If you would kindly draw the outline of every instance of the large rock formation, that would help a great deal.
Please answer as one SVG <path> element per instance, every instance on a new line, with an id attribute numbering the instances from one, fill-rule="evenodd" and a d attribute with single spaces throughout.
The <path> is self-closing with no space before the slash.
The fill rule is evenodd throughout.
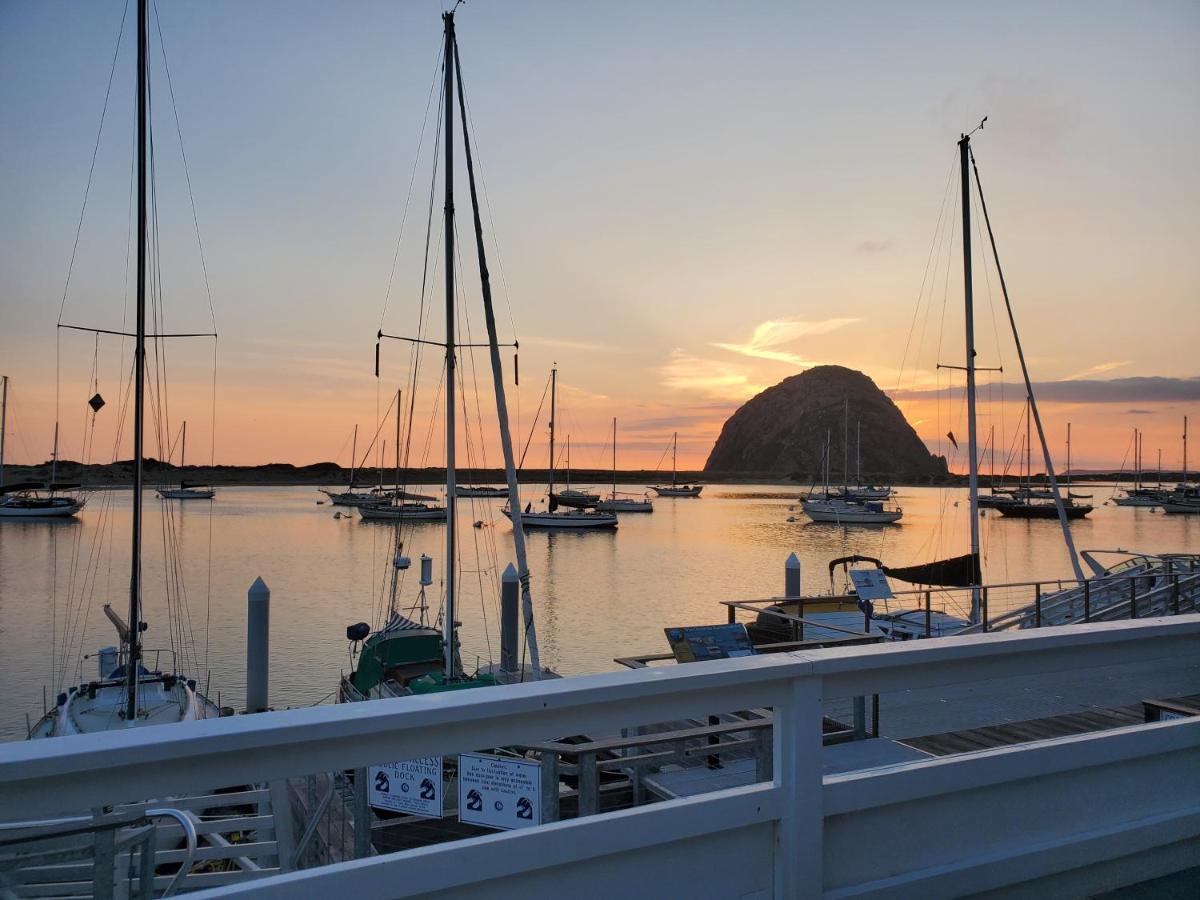
<path id="1" fill-rule="evenodd" d="M 819 479 L 827 433 L 831 441 L 830 481 L 842 482 L 846 403 L 849 411 L 849 437 L 848 456 L 851 479 L 855 474 L 856 429 L 861 422 L 862 477 L 867 480 L 927 482 L 947 475 L 945 459 L 931 454 L 893 402 L 863 373 L 840 366 L 819 366 L 788 378 L 750 399 L 727 420 L 705 466 L 706 473 L 771 475 L 810 481 Z"/>

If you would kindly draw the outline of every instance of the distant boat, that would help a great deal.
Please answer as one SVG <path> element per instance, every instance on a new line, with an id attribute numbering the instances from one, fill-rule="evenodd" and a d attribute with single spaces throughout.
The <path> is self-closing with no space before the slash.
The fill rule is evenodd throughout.
<path id="1" fill-rule="evenodd" d="M 1142 474 L 1142 437 L 1139 429 L 1134 428 L 1133 432 L 1134 462 L 1134 487 L 1124 490 L 1124 496 L 1113 498 L 1113 503 L 1118 506 L 1133 507 L 1155 507 L 1160 505 L 1161 484 L 1159 489 L 1148 488 L 1143 485 Z"/>
<path id="2" fill-rule="evenodd" d="M 831 439 L 828 432 L 822 460 L 823 464 L 824 482 L 823 490 L 810 492 L 807 496 L 801 497 L 801 505 L 805 514 L 812 522 L 845 525 L 880 525 L 893 524 L 902 518 L 903 510 L 895 504 L 887 504 L 883 500 L 861 499 L 850 494 L 848 486 L 839 491 L 831 491 L 829 484 L 829 462 L 831 447 Z"/>
<path id="3" fill-rule="evenodd" d="M 377 505 L 387 503 L 391 499 L 376 489 L 368 490 L 356 490 L 357 462 L 357 456 L 356 452 L 358 425 L 356 424 L 353 431 L 350 479 L 348 489 L 344 491 L 333 491 L 323 488 L 319 491 L 325 494 L 333 505 L 342 506 L 359 507 L 369 505 Z"/>
<path id="4" fill-rule="evenodd" d="M 507 488 L 502 487 L 482 486 L 466 486 L 457 488 L 457 496 L 461 498 L 504 498 L 508 496 Z"/>
<path id="5" fill-rule="evenodd" d="M 1011 518 L 1028 519 L 1059 519 L 1058 503 L 1054 499 L 1053 491 L 1047 492 L 1048 498 L 1041 493 L 1030 488 L 1014 496 L 1013 502 L 1002 504 L 997 507 L 1003 516 Z M 1067 454 L 1066 495 L 1061 498 L 1062 512 L 1066 519 L 1074 521 L 1086 516 L 1095 508 L 1090 504 L 1076 501 L 1089 499 L 1090 495 L 1073 494 L 1070 489 L 1071 483 L 1071 423 L 1067 425 Z"/>
<path id="6" fill-rule="evenodd" d="M 672 477 L 670 485 L 652 485 L 651 487 L 660 497 L 699 497 L 703 489 L 703 485 L 677 484 L 677 431 L 673 435 L 672 450 Z"/>
<path id="7" fill-rule="evenodd" d="M 73 516 L 81 510 L 86 502 L 82 496 L 62 493 L 78 489 L 81 485 L 53 482 L 47 483 L 32 481 L 4 484 L 4 458 L 7 411 L 8 376 L 0 376 L 0 518 L 61 518 Z M 57 457 L 57 428 L 54 455 Z"/>
<path id="8" fill-rule="evenodd" d="M 571 488 L 570 483 L 570 437 L 568 434 L 566 446 L 566 488 L 552 495 L 558 506 L 580 509 L 588 509 L 596 506 L 600 499 L 600 494 Z"/>
<path id="9" fill-rule="evenodd" d="M 421 521 L 445 521 L 447 516 L 447 506 L 431 505 L 435 497 L 407 492 L 401 485 L 400 443 L 402 419 L 401 393 L 398 389 L 396 397 L 395 488 L 387 488 L 381 485 L 371 491 L 367 502 L 349 502 L 341 504 L 355 506 L 363 520 L 370 521 L 386 520 Z"/>
<path id="10" fill-rule="evenodd" d="M 520 514 L 521 523 L 527 528 L 560 529 L 603 529 L 616 528 L 618 524 L 617 516 L 613 513 L 574 508 L 559 511 L 559 505 L 564 505 L 560 499 L 563 493 L 554 491 L 555 469 L 556 382 L 557 369 L 555 365 L 551 373 L 551 395 L 549 433 L 548 508 L 544 511 L 534 511 L 530 503 Z M 501 512 L 508 518 L 512 519 L 512 509 L 506 505 Z M 593 504 L 600 499 L 596 494 Z"/>
<path id="11" fill-rule="evenodd" d="M 653 513 L 653 504 L 649 498 L 619 497 L 617 492 L 616 437 L 617 420 L 614 416 L 613 421 L 612 456 L 613 473 L 612 492 L 609 498 L 598 503 L 596 509 L 601 512 Z"/>
<path id="12" fill-rule="evenodd" d="M 197 483 L 190 484 L 181 480 L 179 488 L 161 488 L 157 491 L 159 498 L 184 500 L 197 499 L 213 499 L 215 492 L 211 487 L 205 484 Z M 181 442 L 180 471 L 184 470 L 185 466 L 186 450 L 187 424 L 186 419 L 182 424 Z"/>

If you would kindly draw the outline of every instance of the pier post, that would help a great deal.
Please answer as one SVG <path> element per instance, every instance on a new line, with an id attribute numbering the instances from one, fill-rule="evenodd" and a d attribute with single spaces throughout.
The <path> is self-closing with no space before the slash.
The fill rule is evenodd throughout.
<path id="1" fill-rule="evenodd" d="M 802 595 L 801 582 L 801 563 L 796 553 L 792 551 L 785 564 L 785 586 L 784 595 L 787 600 L 797 600 L 797 619 L 803 619 L 803 609 L 800 600 Z M 798 641 L 803 639 L 803 621 L 792 623 L 793 639 Z"/>
<path id="2" fill-rule="evenodd" d="M 502 574 L 501 583 L 501 648 L 500 659 L 502 673 L 517 673 L 519 669 L 518 631 L 520 582 L 517 571 L 510 562 Z"/>
<path id="3" fill-rule="evenodd" d="M 260 576 L 248 590 L 247 615 L 246 709 L 247 714 L 268 710 L 269 664 L 269 624 L 270 590 Z"/>

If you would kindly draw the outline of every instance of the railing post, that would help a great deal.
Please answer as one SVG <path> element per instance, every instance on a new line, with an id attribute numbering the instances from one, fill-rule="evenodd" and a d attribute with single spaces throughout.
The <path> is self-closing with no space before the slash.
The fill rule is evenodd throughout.
<path id="1" fill-rule="evenodd" d="M 94 847 L 93 854 L 93 888 L 94 896 L 103 900 L 115 897 L 115 844 L 116 830 L 112 827 L 106 827 L 104 817 L 98 814 L 94 821 L 98 826 L 93 834 Z"/>
<path id="2" fill-rule="evenodd" d="M 1041 582 L 1035 583 L 1035 627 L 1039 629 L 1042 625 L 1042 591 Z"/>
<path id="3" fill-rule="evenodd" d="M 986 586 L 981 588 L 981 600 L 982 614 L 983 632 L 989 631 L 989 617 L 988 590 Z"/>
<path id="4" fill-rule="evenodd" d="M 1130 595 L 1130 618 L 1135 620 L 1138 616 L 1137 609 L 1137 581 L 1136 576 L 1129 577 Z"/>
<path id="5" fill-rule="evenodd" d="M 577 758 L 578 778 L 578 816 L 583 817 L 597 814 L 599 810 L 599 781 L 598 777 L 596 753 L 592 752 L 579 753 Z"/>
<path id="6" fill-rule="evenodd" d="M 773 729 L 761 728 L 756 731 L 757 739 L 754 753 L 755 757 L 755 780 L 759 783 L 773 780 L 773 762 L 771 740 Z"/>
<path id="7" fill-rule="evenodd" d="M 356 860 L 368 857 L 371 852 L 371 812 L 369 803 L 367 782 L 368 772 L 367 768 L 355 769 L 354 790 L 353 796 L 354 802 L 354 853 Z"/>
<path id="8" fill-rule="evenodd" d="M 931 637 L 931 591 L 925 591 L 925 629 L 927 638 Z"/>
<path id="9" fill-rule="evenodd" d="M 715 754 L 711 754 L 706 757 L 706 765 L 708 769 L 717 769 L 721 768 L 720 756 L 718 752 Z M 709 746 L 718 746 L 720 743 L 720 736 L 716 733 L 708 735 L 707 742 Z M 710 727 L 714 727 L 720 724 L 720 718 L 715 715 L 708 715 L 708 723 Z"/>
<path id="10" fill-rule="evenodd" d="M 1170 575 L 1172 582 L 1172 605 L 1173 615 L 1178 615 L 1180 610 L 1179 576 L 1177 572 Z"/>
<path id="11" fill-rule="evenodd" d="M 728 604 L 727 609 L 727 620 L 730 625 L 736 624 L 736 610 L 734 606 Z"/>
<path id="12" fill-rule="evenodd" d="M 157 829 L 151 822 L 147 827 L 145 839 L 140 842 L 138 878 L 138 895 L 145 900 L 151 900 L 155 897 L 154 880 Z"/>
<path id="13" fill-rule="evenodd" d="M 543 751 L 541 757 L 541 819 L 543 823 L 559 821 L 559 772 L 557 751 Z"/>
<path id="14" fill-rule="evenodd" d="M 1086 580 L 1083 583 L 1084 618 L 1085 623 L 1090 622 L 1090 616 L 1091 612 L 1090 603 L 1090 581 Z"/>
<path id="15" fill-rule="evenodd" d="M 867 735 L 866 718 L 866 700 L 865 696 L 857 696 L 853 698 L 853 720 L 854 740 L 860 740 L 865 739 Z"/>
<path id="16" fill-rule="evenodd" d="M 774 707 L 773 738 L 773 761 L 774 783 L 780 794 L 781 816 L 776 828 L 773 895 L 778 898 L 817 898 L 823 894 L 822 845 L 823 837 L 821 680 L 811 677 L 793 678 Z"/>

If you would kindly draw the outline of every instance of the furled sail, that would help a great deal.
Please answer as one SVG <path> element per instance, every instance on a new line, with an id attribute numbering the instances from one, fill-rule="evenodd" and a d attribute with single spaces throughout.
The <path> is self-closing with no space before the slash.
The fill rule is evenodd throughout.
<path id="1" fill-rule="evenodd" d="M 970 587 L 982 584 L 979 554 L 966 554 L 957 557 L 906 567 L 882 567 L 882 571 L 888 576 L 906 582 L 916 584 L 958 587 Z"/>

